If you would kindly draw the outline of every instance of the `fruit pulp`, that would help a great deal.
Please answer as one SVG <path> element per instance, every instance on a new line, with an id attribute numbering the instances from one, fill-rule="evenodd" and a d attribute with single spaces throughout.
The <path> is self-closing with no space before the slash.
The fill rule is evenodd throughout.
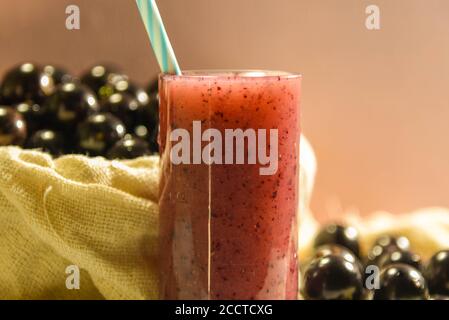
<path id="1" fill-rule="evenodd" d="M 162 299 L 296 299 L 298 290 L 297 243 L 297 211 L 298 203 L 300 118 L 299 114 L 300 88 L 301 76 L 278 72 L 186 72 L 182 76 L 170 75 L 160 75 L 160 143 L 161 147 L 160 218 L 160 294 Z M 173 164 L 170 154 L 174 145 L 170 135 L 175 129 L 184 128 L 192 137 L 194 121 L 201 121 L 202 130 L 213 128 L 222 133 L 227 129 L 278 129 L 278 158 L 277 171 L 271 175 L 260 175 L 261 164 L 205 164 Z M 203 141 L 201 148 L 209 143 Z"/>

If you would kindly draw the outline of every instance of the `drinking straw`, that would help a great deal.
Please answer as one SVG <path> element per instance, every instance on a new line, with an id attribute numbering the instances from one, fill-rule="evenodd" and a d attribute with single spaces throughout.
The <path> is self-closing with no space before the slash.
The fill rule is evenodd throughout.
<path id="1" fill-rule="evenodd" d="M 139 11 L 149 37 L 154 52 L 161 70 L 164 73 L 168 73 L 180 75 L 181 71 L 176 58 L 172 47 L 163 24 L 163 22 L 155 0 L 136 0 Z"/>

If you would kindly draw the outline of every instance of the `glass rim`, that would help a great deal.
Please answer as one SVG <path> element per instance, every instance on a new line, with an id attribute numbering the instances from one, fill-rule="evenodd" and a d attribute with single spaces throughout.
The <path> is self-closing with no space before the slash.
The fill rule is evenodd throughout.
<path id="1" fill-rule="evenodd" d="M 261 79 L 261 78 L 265 79 L 269 78 L 278 79 L 293 79 L 302 78 L 302 74 L 293 72 L 280 71 L 274 70 L 250 69 L 196 69 L 192 70 L 183 70 L 181 75 L 162 73 L 159 74 L 159 78 L 163 80 L 172 79 Z"/>

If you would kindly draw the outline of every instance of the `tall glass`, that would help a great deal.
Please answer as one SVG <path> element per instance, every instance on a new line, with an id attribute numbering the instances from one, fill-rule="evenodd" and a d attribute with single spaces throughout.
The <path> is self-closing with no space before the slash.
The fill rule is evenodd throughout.
<path id="1" fill-rule="evenodd" d="M 297 209 L 298 205 L 300 118 L 299 109 L 301 76 L 296 74 L 267 71 L 188 71 L 180 75 L 160 75 L 160 140 L 161 148 L 160 227 L 161 299 L 296 299 L 298 287 L 297 248 Z"/>

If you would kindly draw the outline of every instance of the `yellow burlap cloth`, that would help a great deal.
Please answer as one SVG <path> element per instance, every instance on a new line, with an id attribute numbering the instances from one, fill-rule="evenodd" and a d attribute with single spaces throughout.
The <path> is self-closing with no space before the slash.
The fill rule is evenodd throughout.
<path id="1" fill-rule="evenodd" d="M 43 153 L 9 147 L 0 149 L 0 299 L 152 299 L 157 298 L 156 284 L 157 202 L 158 157 L 151 157 L 125 162 L 112 162 L 99 158 L 90 159 L 82 156 L 68 156 L 55 160 Z M 81 269 L 80 290 L 67 290 L 65 268 L 70 265 L 77 265 Z"/>
<path id="2" fill-rule="evenodd" d="M 89 158 L 81 156 L 66 156 L 55 160 L 42 152 L 22 150 L 14 147 L 2 147 L 0 151 L 0 299 L 157 299 L 157 259 L 156 254 L 157 236 L 158 157 L 149 157 L 128 161 L 108 161 L 101 158 Z M 348 216 L 347 220 L 361 229 L 362 245 L 366 248 L 377 235 L 386 232 L 400 233 L 410 237 L 418 252 L 427 256 L 437 249 L 449 246 L 449 212 L 445 209 L 428 209 L 402 217 L 381 214 L 369 219 Z M 299 253 L 300 259 L 306 259 L 311 252 L 310 245 L 318 226 L 308 206 L 313 187 L 316 165 L 314 153 L 305 139 L 301 146 L 300 247 Z M 66 268 L 71 265 L 77 265 L 81 271 L 79 290 L 68 290 L 66 286 Z"/>

